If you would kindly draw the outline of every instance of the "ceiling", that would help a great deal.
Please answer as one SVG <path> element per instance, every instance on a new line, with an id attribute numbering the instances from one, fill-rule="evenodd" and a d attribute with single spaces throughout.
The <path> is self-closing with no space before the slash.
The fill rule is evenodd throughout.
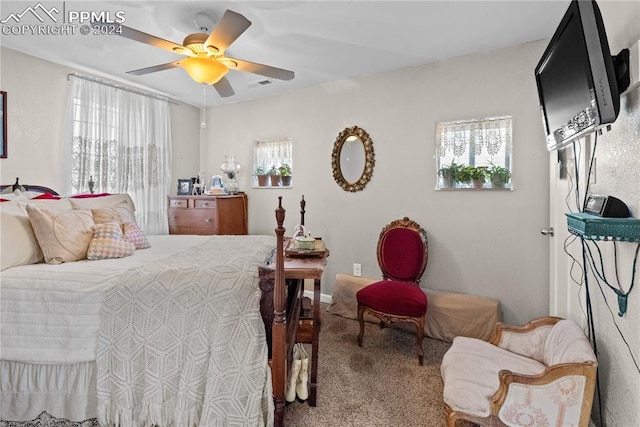
<path id="1" fill-rule="evenodd" d="M 208 14 L 216 23 L 227 8 L 242 14 L 253 23 L 226 51 L 227 56 L 295 71 L 295 78 L 287 82 L 233 70 L 226 75 L 236 94 L 224 99 L 211 87 L 197 84 L 181 69 L 177 68 L 140 76 L 130 75 L 125 72 L 178 60 L 183 56 L 115 35 L 81 35 L 77 24 L 74 34 L 40 35 L 27 28 L 19 35 L 3 33 L 0 40 L 2 46 L 75 68 L 81 72 L 94 74 L 166 95 L 173 99 L 200 107 L 203 103 L 203 91 L 206 106 L 214 106 L 257 98 L 310 86 L 408 67 L 473 53 L 482 52 L 550 38 L 568 4 L 568 0 L 549 1 L 203 1 L 43 1 L 47 8 L 54 6 L 59 10 L 57 24 L 45 17 L 45 27 L 60 27 L 62 15 L 68 21 L 71 12 L 108 12 L 111 17 L 124 16 L 126 26 L 180 44 L 187 34 L 199 32 L 194 21 L 198 13 Z M 11 13 L 20 14 L 28 7 L 38 5 L 37 1 L 3 1 L 0 16 L 3 26 L 18 24 L 7 19 Z M 20 17 L 19 25 L 40 23 L 29 12 Z"/>

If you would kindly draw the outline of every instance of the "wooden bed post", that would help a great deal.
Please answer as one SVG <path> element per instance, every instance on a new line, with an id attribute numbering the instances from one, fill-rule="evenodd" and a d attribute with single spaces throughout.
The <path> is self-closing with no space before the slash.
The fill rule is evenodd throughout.
<path id="1" fill-rule="evenodd" d="M 279 202 L 278 207 L 275 211 L 276 215 L 277 227 L 275 230 L 277 238 L 276 249 L 275 287 L 274 298 L 274 318 L 272 334 L 272 363 L 273 391 L 275 408 L 274 421 L 274 426 L 280 426 L 284 425 L 285 392 L 285 387 L 287 376 L 287 351 L 286 332 L 287 328 L 286 321 L 286 299 L 284 269 L 284 248 L 283 237 L 285 230 L 283 226 L 286 211 L 282 206 L 282 197 L 278 196 Z"/>
<path id="2" fill-rule="evenodd" d="M 305 224 L 305 220 L 304 218 L 306 210 L 305 212 L 306 201 L 304 200 L 304 196 L 303 194 L 300 203 L 301 211 L 300 209 L 301 219 L 300 225 L 304 226 Z"/>

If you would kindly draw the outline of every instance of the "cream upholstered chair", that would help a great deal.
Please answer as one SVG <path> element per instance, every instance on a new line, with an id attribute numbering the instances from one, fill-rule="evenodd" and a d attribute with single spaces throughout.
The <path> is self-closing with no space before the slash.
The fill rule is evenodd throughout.
<path id="1" fill-rule="evenodd" d="M 597 361 L 589 341 L 579 326 L 575 322 L 554 317 L 543 317 L 518 327 L 499 324 L 493 342 L 489 343 L 472 338 L 456 337 L 443 359 L 441 369 L 444 386 L 444 396 L 447 426 L 454 426 L 460 421 L 468 421 L 481 426 L 565 426 L 588 427 L 596 378 Z"/>
<path id="2" fill-rule="evenodd" d="M 423 365 L 423 354 L 422 343 L 424 332 L 424 324 L 427 307 L 427 300 L 426 295 L 419 286 L 419 281 L 425 270 L 428 259 L 428 248 L 426 232 L 415 222 L 406 217 L 393 221 L 384 228 L 380 234 L 377 247 L 377 259 L 383 275 L 383 280 L 369 285 L 358 291 L 356 295 L 358 306 L 358 317 L 360 325 L 360 332 L 358 336 L 358 344 L 362 347 L 364 331 L 364 313 L 367 312 L 379 319 L 381 328 L 387 323 L 398 322 L 412 323 L 416 325 L 417 348 L 419 364 Z"/>

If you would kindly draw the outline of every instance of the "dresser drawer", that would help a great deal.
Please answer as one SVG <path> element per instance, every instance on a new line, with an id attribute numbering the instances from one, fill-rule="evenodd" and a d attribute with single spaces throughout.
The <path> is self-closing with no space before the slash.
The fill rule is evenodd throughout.
<path id="1" fill-rule="evenodd" d="M 174 199 L 170 198 L 169 201 L 169 205 L 168 203 L 169 208 L 174 207 L 176 207 L 187 208 L 187 204 L 188 200 L 186 199 Z"/>
<path id="2" fill-rule="evenodd" d="M 216 207 L 216 200 L 217 199 L 213 198 L 211 200 L 203 199 L 198 199 L 194 200 L 194 208 L 200 208 L 215 209 Z"/>
<path id="3" fill-rule="evenodd" d="M 217 234 L 217 220 L 214 214 L 216 210 L 200 209 L 168 208 L 169 230 L 171 234 Z"/>

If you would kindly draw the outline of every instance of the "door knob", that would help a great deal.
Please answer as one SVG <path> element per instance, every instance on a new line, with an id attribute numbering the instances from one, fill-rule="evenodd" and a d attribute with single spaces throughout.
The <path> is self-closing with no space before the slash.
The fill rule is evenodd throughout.
<path id="1" fill-rule="evenodd" d="M 550 236 L 554 236 L 554 231 L 553 227 L 548 227 L 550 228 L 542 228 L 540 231 L 542 235 Z"/>

